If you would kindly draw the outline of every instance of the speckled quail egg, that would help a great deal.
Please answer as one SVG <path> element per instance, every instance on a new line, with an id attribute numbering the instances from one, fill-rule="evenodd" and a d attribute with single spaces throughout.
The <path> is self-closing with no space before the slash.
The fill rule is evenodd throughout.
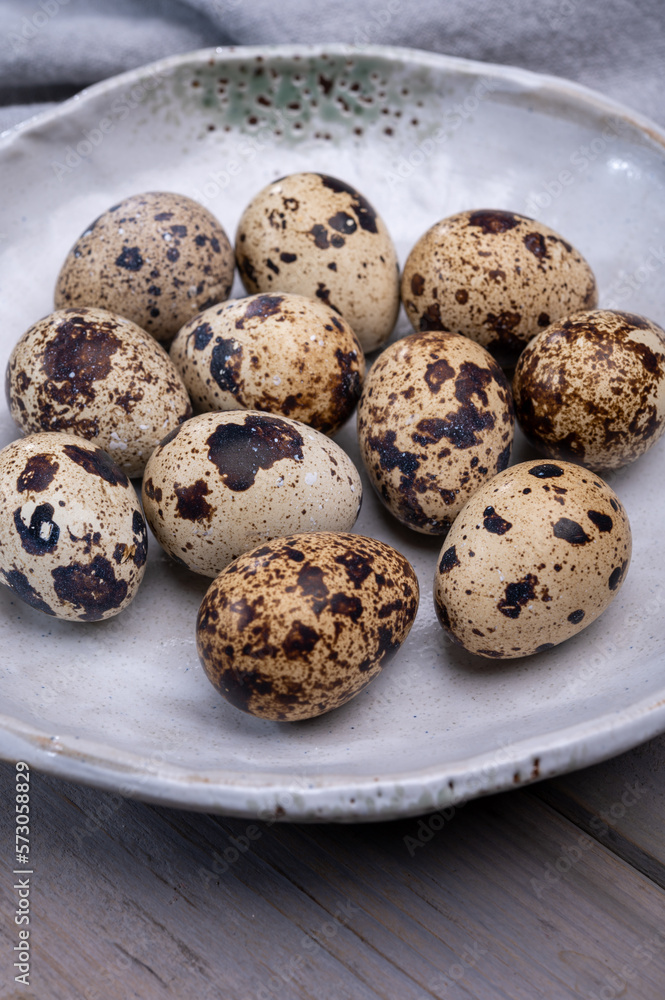
<path id="1" fill-rule="evenodd" d="M 510 388 L 500 367 L 483 347 L 459 335 L 442 332 L 412 334 L 385 348 L 370 370 L 358 408 L 358 432 L 362 460 L 378 496 L 400 522 L 423 533 L 444 535 L 467 499 L 489 478 L 509 464 L 513 439 L 514 423 Z"/>
<path id="2" fill-rule="evenodd" d="M 439 556 L 434 585 L 435 605 L 440 622 L 452 641 L 483 657 L 500 658 L 521 657 L 547 649 L 571 637 L 594 621 L 619 593 L 631 558 L 631 532 L 626 512 L 612 489 L 595 475 L 572 463 L 531 461 L 508 468 L 476 492 L 457 517 Z"/>
<path id="3" fill-rule="evenodd" d="M 164 349 L 147 333 L 130 321 L 103 310 L 83 307 L 55 312 L 35 323 L 21 338 L 10 356 L 6 374 L 6 395 L 12 417 L 23 432 L 66 431 L 88 439 L 111 454 L 126 476 L 140 476 L 149 456 L 163 437 L 192 413 L 188 395 L 182 380 Z"/>
<path id="4" fill-rule="evenodd" d="M 535 447 L 547 456 L 575 461 L 598 471 L 615 469 L 638 458 L 656 442 L 665 429 L 665 331 L 647 318 L 625 312 L 598 310 L 579 313 L 553 324 L 531 341 L 519 359 L 513 382 L 516 414 L 523 430 Z"/>
<path id="5" fill-rule="evenodd" d="M 236 708 L 268 720 L 295 721 L 310 718 L 339 707 L 360 692 L 380 671 L 390 654 L 394 653 L 406 639 L 417 612 L 419 593 L 417 578 L 409 562 L 396 550 L 375 538 L 325 532 L 318 534 L 295 534 L 269 542 L 241 556 L 216 578 L 203 599 L 197 621 L 197 648 L 206 674 L 218 691 Z"/>
<path id="6" fill-rule="evenodd" d="M 147 530 L 138 499 L 130 481 L 105 452 L 73 434 L 41 433 L 17 440 L 0 451 L 0 578 L 23 601 L 46 614 L 73 621 L 95 621 L 115 616 L 132 602 L 143 576 L 147 550 Z"/>
<path id="7" fill-rule="evenodd" d="M 347 531 L 354 525 L 360 509 L 362 490 L 359 473 L 344 451 L 324 435 L 302 423 L 284 417 L 253 411 L 239 410 L 205 414 L 192 418 L 166 437 L 147 462 L 143 483 L 143 500 L 146 518 L 162 547 L 177 561 L 203 575 L 215 577 L 230 561 L 261 542 L 296 531 Z"/>
<path id="8" fill-rule="evenodd" d="M 56 309 L 72 306 L 96 306 L 115 312 L 135 322 L 158 340 L 168 340 L 195 314 L 228 297 L 232 284 L 234 268 L 233 251 L 223 228 L 216 218 L 199 203 L 183 195 L 169 192 L 150 192 L 129 197 L 111 208 L 89 225 L 70 251 L 58 276 L 55 293 Z"/>
<path id="9" fill-rule="evenodd" d="M 249 204 L 242 215 L 236 234 L 236 254 L 241 277 L 248 293 L 280 291 L 297 293 L 319 299 L 342 315 L 351 326 L 365 352 L 373 351 L 386 341 L 394 327 L 399 307 L 399 272 L 394 246 L 384 223 L 365 197 L 347 183 L 324 174 L 300 173 L 282 178 L 263 189 Z"/>
<path id="10" fill-rule="evenodd" d="M 416 330 L 443 330 L 463 334 L 487 348 L 501 364 L 512 365 L 529 340 L 552 322 L 577 310 L 594 308 L 597 304 L 597 289 L 593 272 L 581 254 L 553 230 L 529 217 L 506 211 L 486 209 L 458 213 L 435 224 L 418 241 L 409 254 L 402 277 L 401 294 L 408 317 Z"/>
<path id="11" fill-rule="evenodd" d="M 244 408 L 280 413 L 306 423 L 327 434 L 334 434 L 353 411 L 361 391 L 365 370 L 364 355 L 350 326 L 328 306 L 302 295 L 286 294 L 262 294 L 228 302 L 205 311 L 184 326 L 172 344 L 170 354 L 199 410 L 208 411 Z"/>

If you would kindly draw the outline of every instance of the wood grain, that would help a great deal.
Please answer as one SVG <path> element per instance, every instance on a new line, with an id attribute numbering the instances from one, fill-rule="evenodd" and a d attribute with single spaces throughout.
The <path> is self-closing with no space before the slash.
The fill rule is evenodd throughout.
<path id="1" fill-rule="evenodd" d="M 3 875 L 0 898 L 7 917 L 0 930 L 0 997 L 34 1000 L 156 1000 L 191 997 L 207 1000 L 450 1000 L 567 1000 L 574 997 L 635 1000 L 661 1000 L 665 965 L 665 892 L 529 791 L 515 791 L 422 819 L 354 826 L 262 824 L 153 807 L 35 774 L 32 796 L 34 851 L 33 987 L 16 991 L 4 965 L 14 943 L 12 875 Z M 0 766 L 0 802 L 10 803 L 14 769 Z M 10 845 L 11 814 L 4 806 L 0 816 L 0 843 Z"/>
<path id="2" fill-rule="evenodd" d="M 665 889 L 665 736 L 661 736 L 613 760 L 534 786 L 532 792 Z"/>

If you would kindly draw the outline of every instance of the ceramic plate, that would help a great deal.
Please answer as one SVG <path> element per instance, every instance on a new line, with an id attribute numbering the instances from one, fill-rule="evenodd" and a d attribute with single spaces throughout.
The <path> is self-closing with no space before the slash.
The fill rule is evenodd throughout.
<path id="1" fill-rule="evenodd" d="M 633 466 L 609 478 L 629 513 L 634 531 L 633 565 L 617 600 L 601 618 L 569 642 L 532 658 L 499 663 L 477 659 L 446 644 L 433 612 L 432 579 L 440 542 L 398 528 L 368 491 L 356 531 L 390 541 L 413 561 L 421 580 L 422 600 L 416 623 L 401 652 L 365 692 L 333 714 L 290 726 L 251 718 L 223 703 L 203 674 L 195 653 L 194 617 L 209 582 L 167 562 L 153 542 L 145 582 L 130 609 L 105 623 L 73 624 L 44 617 L 0 587 L 0 754 L 57 775 L 153 801 L 230 814 L 304 820 L 376 819 L 414 814 L 596 762 L 665 730 L 665 688 L 663 440 Z M 411 244 L 439 218 L 466 208 L 497 207 L 535 215 L 573 242 L 591 263 L 599 280 L 601 305 L 628 308 L 665 324 L 665 136 L 657 127 L 600 96 L 566 81 L 409 50 L 335 45 L 323 48 L 220 49 L 179 56 L 104 82 L 7 134 L 1 143 L 0 282 L 0 363 L 3 367 L 14 343 L 33 321 L 52 310 L 53 283 L 65 254 L 88 222 L 120 199 L 143 190 L 173 190 L 197 198 L 218 216 L 231 236 L 245 203 L 269 181 L 294 171 L 313 170 L 340 176 L 363 191 L 385 218 L 403 264 Z M 352 422 L 337 438 L 359 464 Z M 3 407 L 0 445 L 19 436 Z M 533 457 L 518 438 L 514 460 Z M 394 336 L 405 336 L 410 328 L 402 316 Z"/>

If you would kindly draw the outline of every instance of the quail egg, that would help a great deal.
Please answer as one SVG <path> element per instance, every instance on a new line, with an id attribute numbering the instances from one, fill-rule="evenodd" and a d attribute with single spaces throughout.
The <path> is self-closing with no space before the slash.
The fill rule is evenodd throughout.
<path id="1" fill-rule="evenodd" d="M 399 276 L 396 252 L 385 224 L 365 197 L 349 184 L 330 176 L 316 173 L 297 173 L 273 182 L 255 196 L 243 213 L 236 233 L 236 253 L 240 275 L 248 292 L 292 292 L 316 298 L 342 315 L 351 326 L 365 352 L 373 351 L 386 341 L 394 327 L 399 307 Z"/>
<path id="2" fill-rule="evenodd" d="M 147 530 L 138 499 L 128 478 L 106 453 L 78 436 L 62 433 L 42 433 L 19 439 L 0 451 L 0 578 L 24 602 L 45 614 L 72 621 L 95 621 L 115 616 L 132 602 L 143 576 L 147 550 Z"/>
<path id="3" fill-rule="evenodd" d="M 294 721 L 311 718 L 343 705 L 366 687 L 407 637 L 417 611 L 419 592 L 416 574 L 408 561 L 392 547 L 376 539 L 342 533 L 295 534 L 266 543 L 239 557 L 215 579 L 204 598 L 199 611 L 196 630 L 198 653 L 206 674 L 218 691 L 235 707 L 266 720 Z"/>
<path id="4" fill-rule="evenodd" d="M 582 255 L 552 229 L 526 216 L 493 209 L 460 212 L 435 224 L 418 241 L 409 254 L 402 277 L 401 295 L 408 316 L 415 330 L 440 330 L 460 333 L 485 346 L 501 364 L 512 366 L 528 341 L 552 322 L 577 310 L 594 308 L 597 304 L 597 289 L 593 272 Z"/>
<path id="5" fill-rule="evenodd" d="M 358 408 L 358 432 L 362 460 L 378 496 L 397 519 L 417 531 L 429 534 L 445 534 L 466 501 L 484 482 L 508 465 L 512 448 L 514 424 L 510 387 L 500 367 L 486 350 L 469 339 L 455 334 L 434 331 L 409 335 L 384 349 L 369 372 Z"/>
<path id="6" fill-rule="evenodd" d="M 231 288 L 235 266 L 233 252 L 223 227 L 209 211 L 197 202 L 183 195 L 169 192 L 149 192 L 130 197 L 109 209 L 88 226 L 68 254 L 58 276 L 55 293 L 55 309 L 77 306 L 101 307 L 128 318 L 159 340 L 170 340 L 185 322 L 202 310 L 227 298 Z"/>
<path id="7" fill-rule="evenodd" d="M 114 456 L 114 460 L 128 477 L 140 475 L 150 454 L 164 436 L 192 413 L 188 395 L 180 376 L 163 348 L 148 334 L 130 321 L 100 309 L 83 307 L 55 312 L 35 323 L 21 338 L 10 356 L 6 376 L 6 395 L 12 417 L 23 432 L 66 431 L 88 439 Z"/>
<path id="8" fill-rule="evenodd" d="M 348 531 L 357 520 L 363 492 L 357 470 L 344 451 L 329 438 L 305 424 L 280 416 L 253 411 L 237 410 L 199 415 L 181 425 L 163 440 L 146 465 L 143 483 L 143 501 L 147 521 L 163 548 L 175 559 L 200 574 L 215 577 L 231 560 L 263 541 L 295 531 Z"/>
<path id="9" fill-rule="evenodd" d="M 659 439 L 665 429 L 665 331 L 652 321 L 634 314 L 607 310 L 596 310 L 579 313 L 553 324 L 531 341 L 519 359 L 513 380 L 516 414 L 523 431 L 536 448 L 548 457 L 574 461 L 599 471 L 615 469 L 640 457 Z"/>
<path id="10" fill-rule="evenodd" d="M 364 355 L 350 326 L 327 305 L 300 295 L 272 293 L 231 301 L 205 311 L 184 326 L 172 344 L 170 354 L 199 411 L 251 409 L 283 414 L 308 424 L 327 434 L 334 434 L 351 414 L 360 395 L 365 371 Z"/>
<path id="11" fill-rule="evenodd" d="M 561 462 L 528 461 L 505 470 L 478 490 L 459 514 L 439 555 L 434 587 L 435 604 L 440 623 L 452 641 L 481 656 L 492 658 L 520 657 L 545 650 L 575 635 L 594 621 L 616 597 L 624 581 L 631 557 L 631 532 L 627 514 L 618 497 L 604 481 L 576 464 Z"/>

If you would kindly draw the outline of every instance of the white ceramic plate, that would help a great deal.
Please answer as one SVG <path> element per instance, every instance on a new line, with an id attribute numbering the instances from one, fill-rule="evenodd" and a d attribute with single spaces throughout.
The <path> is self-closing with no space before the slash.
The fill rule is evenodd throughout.
<path id="1" fill-rule="evenodd" d="M 421 580 L 422 602 L 414 629 L 400 653 L 366 691 L 342 709 L 304 724 L 277 724 L 247 717 L 222 701 L 202 673 L 195 654 L 194 621 L 207 582 L 167 562 L 153 543 L 145 582 L 130 610 L 103 624 L 71 624 L 44 617 L 0 587 L 0 754 L 52 773 L 153 801 L 232 814 L 304 820 L 353 820 L 414 814 L 598 761 L 665 730 L 665 568 L 664 439 L 636 465 L 609 479 L 627 507 L 634 531 L 634 556 L 628 579 L 613 607 L 578 637 L 537 657 L 501 663 L 479 660 L 447 645 L 433 613 L 431 584 L 439 542 L 396 527 L 368 490 L 356 531 L 389 540 L 412 560 Z M 232 236 L 241 210 L 254 193 L 281 174 L 311 169 L 336 175 L 359 187 L 383 214 L 403 260 L 412 244 L 436 219 L 465 208 L 496 207 L 534 214 L 561 232 L 585 254 L 599 278 L 601 305 L 617 305 L 665 322 L 665 137 L 655 126 L 596 94 L 561 80 L 414 51 L 334 45 L 324 48 L 218 49 L 170 59 L 105 82 L 9 133 L 1 143 L 0 276 L 0 365 L 29 324 L 52 309 L 52 290 L 61 261 L 76 237 L 100 212 L 127 195 L 153 189 L 181 191 L 208 204 Z M 18 436 L 5 408 L 0 419 L 1 446 Z M 337 438 L 358 461 L 352 424 Z M 520 438 L 514 460 L 531 457 Z M 402 316 L 395 335 L 410 332 Z"/>

